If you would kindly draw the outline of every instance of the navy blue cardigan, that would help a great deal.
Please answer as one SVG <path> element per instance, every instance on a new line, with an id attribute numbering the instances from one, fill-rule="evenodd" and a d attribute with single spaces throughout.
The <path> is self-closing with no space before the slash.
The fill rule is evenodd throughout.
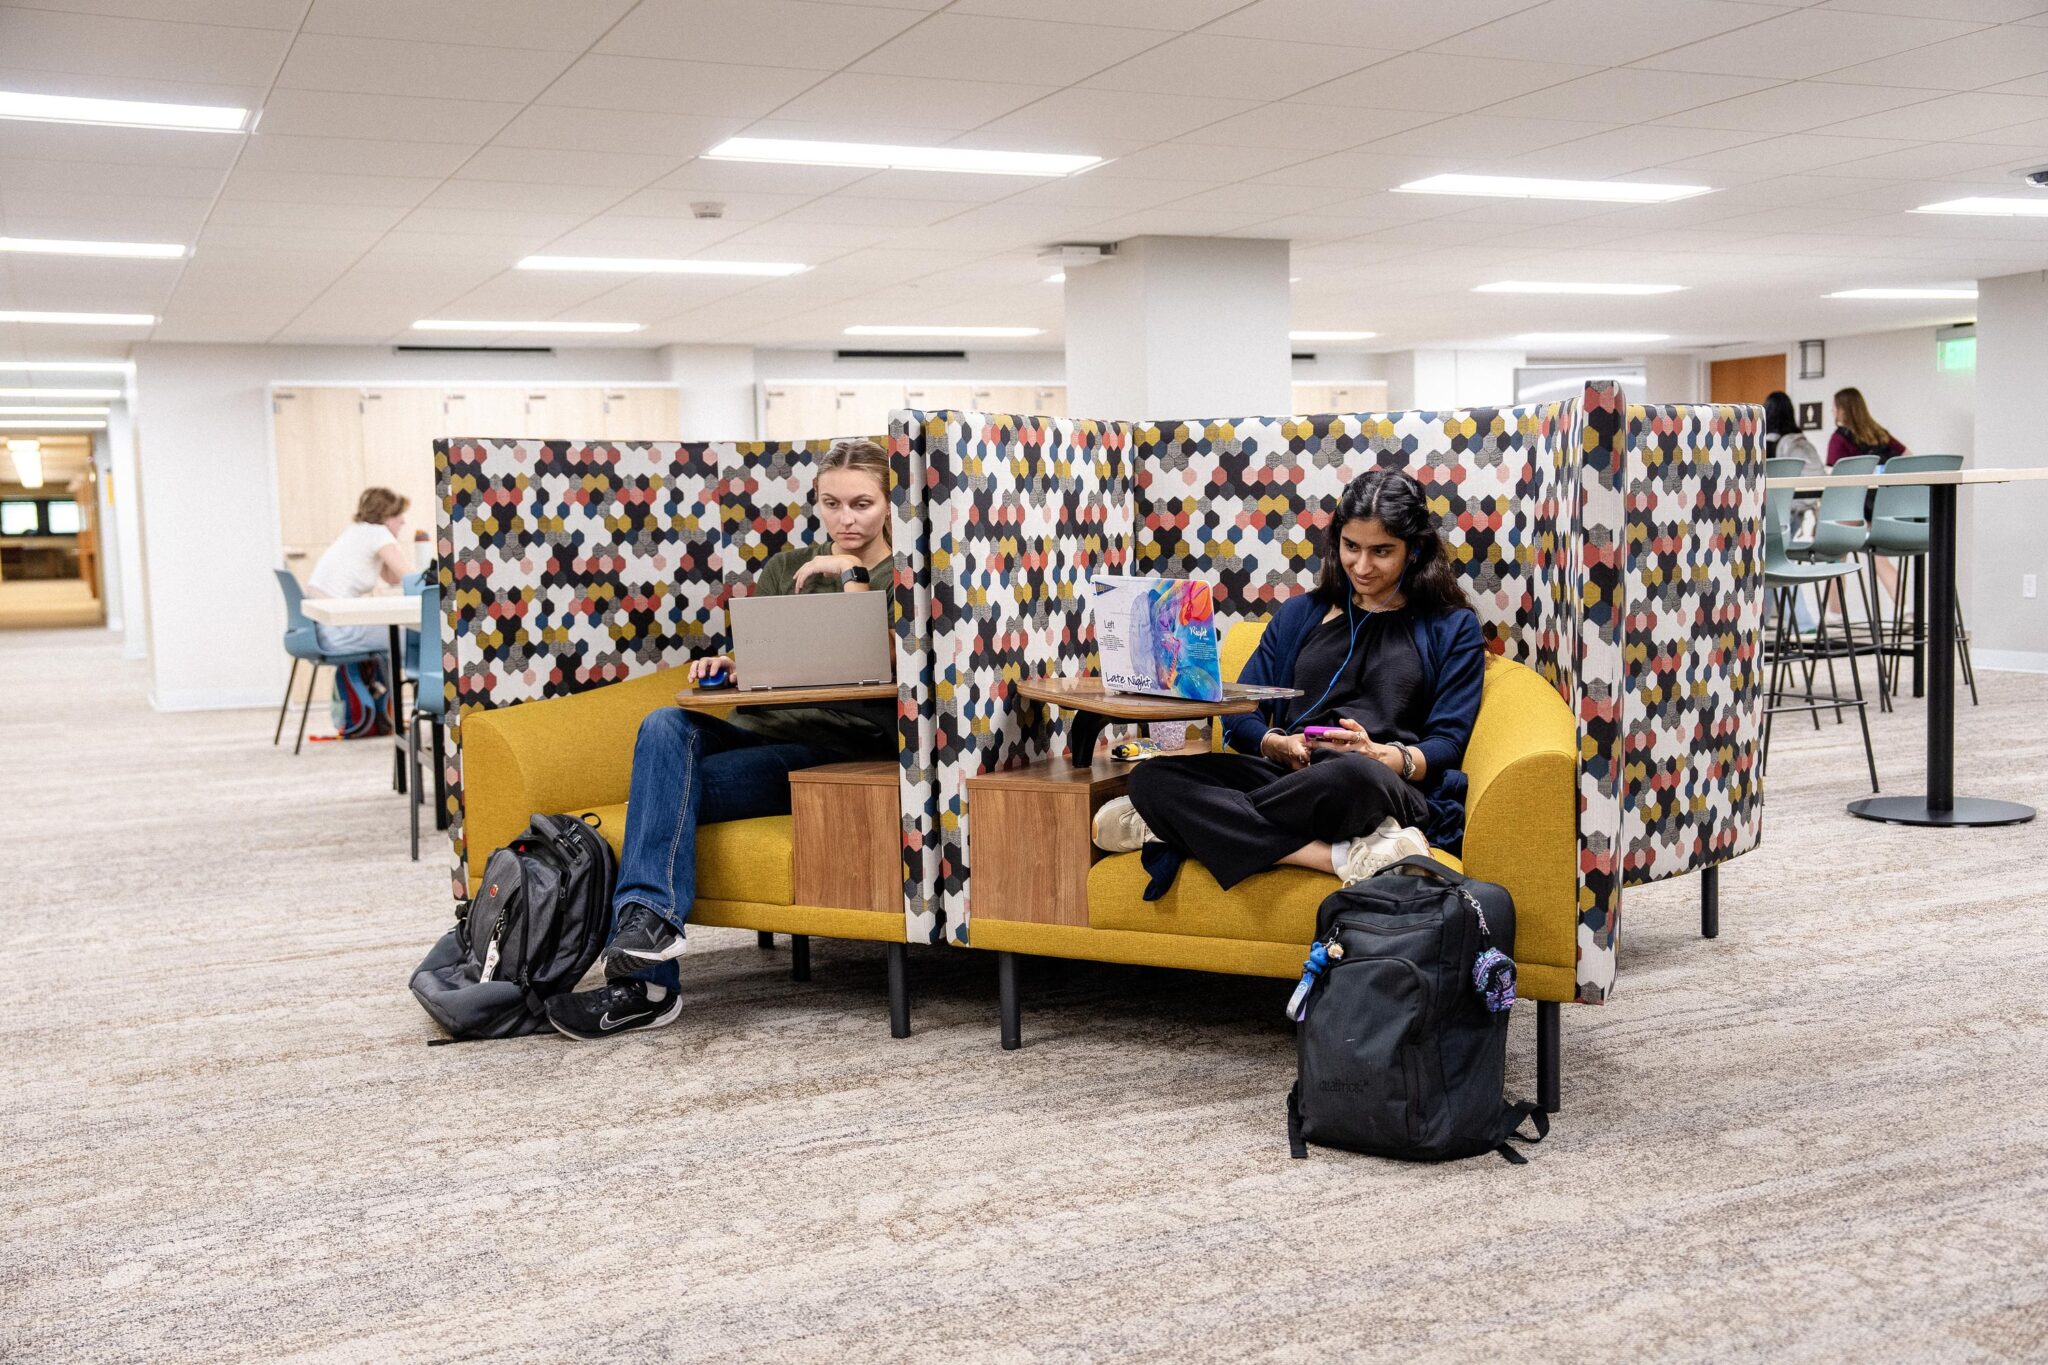
<path id="1" fill-rule="evenodd" d="M 1434 846 L 1456 853 L 1462 846 L 1466 778 L 1460 767 L 1480 708 L 1486 651 L 1477 616 L 1470 610 L 1462 608 L 1432 616 L 1413 613 L 1413 633 L 1431 706 L 1417 746 L 1426 758 L 1427 772 L 1421 787 L 1431 810 L 1425 832 Z M 1297 657 L 1304 642 L 1328 608 L 1310 592 L 1287 601 L 1274 616 L 1238 679 L 1239 683 L 1292 687 Z M 1289 701 L 1267 701 L 1254 712 L 1223 719 L 1224 736 L 1229 747 L 1253 756 Z"/>

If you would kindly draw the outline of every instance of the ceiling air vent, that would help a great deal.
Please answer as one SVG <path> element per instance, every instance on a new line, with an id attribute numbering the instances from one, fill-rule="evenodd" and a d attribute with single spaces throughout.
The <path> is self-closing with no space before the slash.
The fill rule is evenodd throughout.
<path id="1" fill-rule="evenodd" d="M 835 358 L 841 360 L 942 360 L 965 361 L 968 354 L 963 350 L 899 350 L 843 349 L 835 352 Z"/>
<path id="2" fill-rule="evenodd" d="M 393 346 L 395 354 L 473 355 L 480 354 L 553 356 L 556 352 L 552 346 L 471 346 L 449 345 L 401 345 Z"/>

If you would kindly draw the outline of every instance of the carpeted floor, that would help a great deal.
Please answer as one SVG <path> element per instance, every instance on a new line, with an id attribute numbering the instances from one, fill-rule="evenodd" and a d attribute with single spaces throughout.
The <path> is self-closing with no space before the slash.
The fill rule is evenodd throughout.
<path id="1" fill-rule="evenodd" d="M 1854 726 L 1780 731 L 1765 847 L 1725 869 L 1722 938 L 1700 941 L 1690 880 L 1628 895 L 1618 999 L 1565 1011 L 1564 1113 L 1526 1168 L 1487 1159 L 1428 1169 L 1331 1154 L 1288 1160 L 1281 1111 L 1293 1064 L 1282 983 L 1049 963 L 1028 971 L 1024 1050 L 997 1050 L 992 962 L 959 950 L 916 953 L 914 1037 L 888 1038 L 880 948 L 819 942 L 809 986 L 737 931 L 693 933 L 681 1024 L 602 1046 L 547 1038 L 437 1048 L 404 982 L 448 917 L 444 849 L 415 865 L 381 743 L 271 749 L 260 712 L 154 715 L 138 672 L 100 632 L 0 636 L 0 805 L 7 811 L 0 954 L 0 1360 L 434 1361 L 1321 1359 L 2019 1360 L 2048 1350 L 2048 1013 L 2035 960 L 2048 901 L 2043 825 L 1955 834 L 1871 826 L 1842 811 L 1864 784 Z M 2048 805 L 2048 677 L 1984 674 L 1984 706 L 1961 717 L 1962 789 Z M 1916 788 L 1924 712 L 1913 702 L 1875 722 L 1887 790 Z M 1510 1080 L 1532 1086 L 1533 1011 L 1517 1011 Z"/>

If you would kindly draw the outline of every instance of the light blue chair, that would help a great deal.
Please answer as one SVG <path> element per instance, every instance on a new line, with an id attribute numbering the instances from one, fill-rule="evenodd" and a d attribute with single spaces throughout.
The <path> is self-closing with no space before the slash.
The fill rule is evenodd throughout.
<path id="1" fill-rule="evenodd" d="M 444 690 L 444 658 L 441 646 L 440 586 L 426 583 L 417 589 L 421 598 L 421 627 L 412 649 L 414 664 L 414 703 L 408 719 L 407 735 L 412 861 L 419 859 L 420 807 L 423 798 L 420 761 L 422 724 L 431 731 L 435 829 L 447 828 L 445 789 L 444 728 L 446 705 Z"/>
<path id="2" fill-rule="evenodd" d="M 1856 710 L 1874 792 L 1879 788 L 1851 621 L 1844 615 L 1844 639 L 1838 642 L 1829 636 L 1825 607 L 1826 595 L 1850 575 L 1861 576 L 1861 567 L 1855 560 L 1802 562 L 1792 559 L 1788 549 L 1794 493 L 1791 489 L 1767 489 L 1765 525 L 1765 586 L 1772 599 L 1773 628 L 1769 637 L 1769 680 L 1760 763 L 1767 768 L 1773 718 L 1781 712 L 1806 712 L 1818 727 L 1820 711 L 1833 710 L 1840 724 L 1844 709 Z M 1795 599 L 1801 587 L 1812 587 L 1821 603 L 1813 639 L 1807 639 L 1796 621 Z M 1803 474 L 1799 460 L 1766 460 L 1767 478 Z M 1836 657 L 1846 657 L 1852 676 L 1853 698 L 1841 695 L 1834 665 Z M 1804 670 L 1805 682 L 1801 701 L 1788 701 L 1788 675 L 1796 664 Z M 1830 691 L 1824 696 L 1814 691 L 1815 669 L 1820 663 L 1826 666 Z M 1876 623 L 1872 617 L 1872 645 L 1877 644 Z"/>
<path id="3" fill-rule="evenodd" d="M 1930 495 L 1926 486 L 1877 488 L 1873 505 L 1867 550 L 1874 580 L 1876 560 L 1880 554 L 1900 559 L 1891 634 L 1885 653 L 1892 658 L 1911 657 L 1914 663 L 1914 695 L 1920 695 L 1925 643 L 1925 562 L 1930 543 Z M 1962 456 L 1950 454 L 1896 455 L 1882 467 L 1882 472 L 1898 474 L 1953 471 L 1962 468 Z M 1958 591 L 1954 605 L 1959 661 L 1974 704 L 1979 704 L 1967 632 Z M 1915 604 L 1910 642 L 1907 637 L 1905 610 L 1909 579 Z M 1893 663 L 1889 684 L 1893 695 L 1898 691 L 1900 669 Z"/>
<path id="4" fill-rule="evenodd" d="M 312 672 L 293 753 L 301 752 L 311 702 L 317 690 L 318 672 L 322 666 L 339 666 L 383 658 L 386 652 L 382 649 L 349 653 L 337 653 L 324 650 L 319 644 L 316 623 L 306 616 L 303 608 L 304 592 L 296 577 L 289 570 L 275 569 L 275 574 L 284 597 L 287 615 L 284 645 L 293 661 L 273 737 L 273 747 L 281 741 L 281 731 L 300 662 L 311 663 Z"/>
<path id="5" fill-rule="evenodd" d="M 1851 563 L 1868 548 L 1870 490 L 1856 486 L 1828 486 L 1822 491 L 1811 536 L 1787 540 L 1788 557 L 1803 563 Z M 1886 688 L 1886 654 L 1878 644 L 1878 623 L 1882 614 L 1873 574 L 1859 574 L 1862 604 L 1872 628 L 1873 649 L 1879 673 L 1879 697 L 1881 710 L 1890 711 L 1890 695 Z M 1828 477 L 1856 477 L 1876 473 L 1880 461 L 1876 456 L 1851 456 L 1838 461 L 1827 473 Z M 1845 587 L 1838 581 L 1821 595 L 1826 599 L 1840 594 L 1845 635 L 1854 641 Z M 1853 646 L 1860 655 L 1864 646 Z"/>

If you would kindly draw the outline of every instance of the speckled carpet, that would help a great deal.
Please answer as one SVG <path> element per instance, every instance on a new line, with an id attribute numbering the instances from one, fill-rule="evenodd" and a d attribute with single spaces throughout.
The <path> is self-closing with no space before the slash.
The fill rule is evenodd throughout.
<path id="1" fill-rule="evenodd" d="M 998 1051 L 992 962 L 959 950 L 914 954 L 915 1036 L 888 1038 L 880 948 L 819 942 L 810 985 L 738 931 L 693 933 L 681 1024 L 602 1046 L 540 1038 L 439 1048 L 404 983 L 448 918 L 444 845 L 412 864 L 381 743 L 272 749 L 261 712 L 153 715 L 136 666 L 101 632 L 0 636 L 0 804 L 7 816 L 0 898 L 0 1360 L 487 1361 L 1283 1359 L 2016 1360 L 2048 1351 L 2048 1008 L 2036 959 L 2048 913 L 2048 824 L 1954 834 L 1864 825 L 1842 811 L 1864 786 L 1854 727 L 1785 725 L 1774 753 L 1766 845 L 1724 871 L 1722 938 L 1700 941 L 1691 880 L 1629 893 L 1617 999 L 1564 1011 L 1564 1113 L 1526 1168 L 1487 1159 L 1429 1169 L 1332 1154 L 1288 1160 L 1282 1100 L 1293 1070 L 1282 983 L 1044 962 L 1028 966 L 1024 1050 Z M 2048 804 L 2048 677 L 1983 674 L 1984 706 L 1961 717 L 1962 790 Z M 1916 789 L 1924 712 L 1912 701 L 1875 723 L 1886 790 Z M 1515 1021 L 1510 1080 L 1533 1086 L 1533 1015 Z"/>

